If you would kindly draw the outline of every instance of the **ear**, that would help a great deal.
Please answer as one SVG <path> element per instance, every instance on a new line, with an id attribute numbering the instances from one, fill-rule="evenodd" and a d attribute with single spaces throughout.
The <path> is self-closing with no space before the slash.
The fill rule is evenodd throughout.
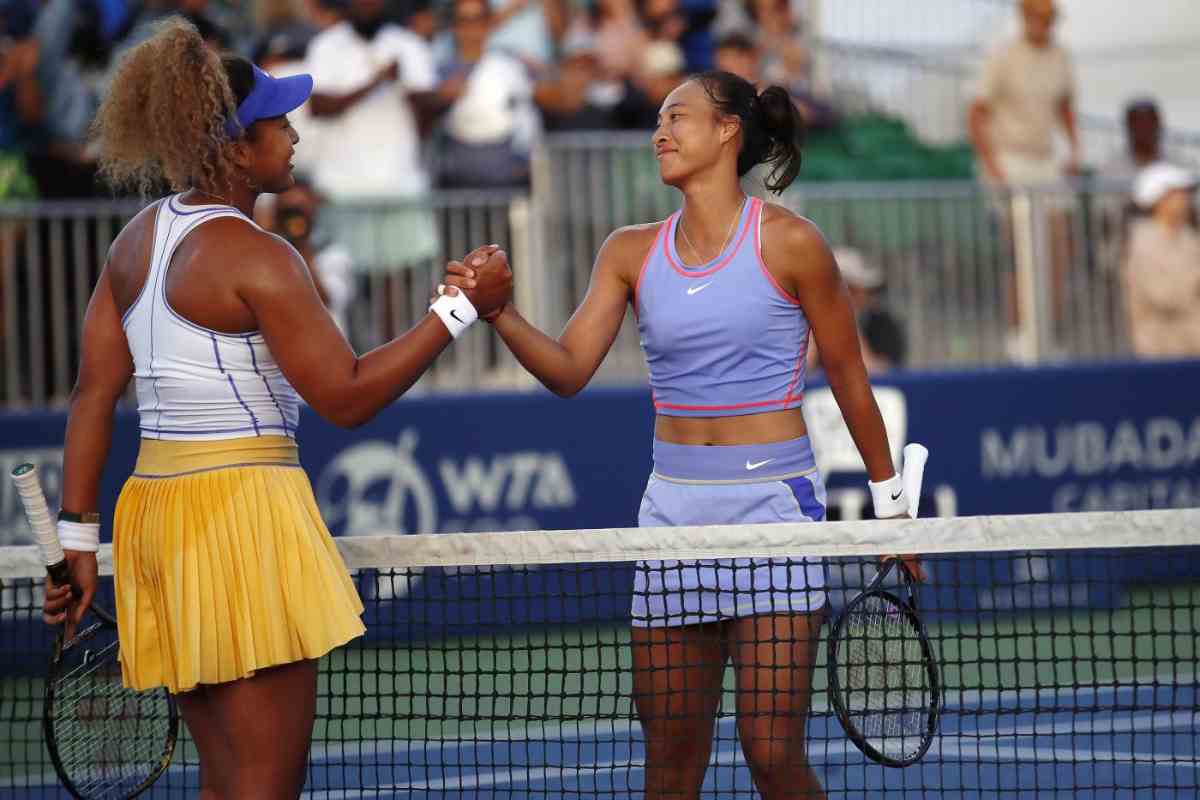
<path id="1" fill-rule="evenodd" d="M 739 117 L 735 115 L 727 115 L 718 121 L 720 141 L 723 144 L 733 140 L 741 130 L 741 121 Z"/>
<path id="2" fill-rule="evenodd" d="M 243 170 L 249 167 L 252 161 L 247 135 L 244 135 L 230 144 L 230 158 L 233 164 L 238 168 Z"/>

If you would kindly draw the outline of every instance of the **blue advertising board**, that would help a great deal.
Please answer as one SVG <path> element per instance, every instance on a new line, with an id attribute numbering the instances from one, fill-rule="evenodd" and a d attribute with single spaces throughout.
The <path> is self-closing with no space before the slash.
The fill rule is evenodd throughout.
<path id="1" fill-rule="evenodd" d="M 305 409 L 300 434 L 301 456 L 328 525 L 335 535 L 620 527 L 636 526 L 636 509 L 651 467 L 652 407 L 647 389 L 592 389 L 569 401 L 545 393 L 441 395 L 402 400 L 359 429 L 340 430 Z M 896 454 L 905 441 L 922 441 L 929 449 L 922 515 L 978 515 L 1200 506 L 1200 362 L 1102 364 L 1053 368 L 929 373 L 897 372 L 875 380 L 876 393 Z M 829 489 L 831 518 L 862 517 L 869 506 L 863 469 L 828 389 L 815 382 L 806 394 L 805 405 L 818 462 Z M 52 506 L 57 501 L 65 415 L 59 411 L 0 415 L 0 465 L 7 469 L 25 459 L 40 463 Z M 137 422 L 134 411 L 119 412 L 99 504 L 105 520 L 111 519 L 117 493 L 136 460 Z M 1112 595 L 1087 589 L 1097 572 L 1084 561 L 1055 556 L 1033 562 L 1034 577 L 1079 602 L 1108 603 Z M 1040 608 L 1061 605 L 1064 596 L 1048 589 L 1019 596 L 982 592 L 953 599 L 963 610 Z M 1129 580 L 1165 580 L 1197 576 L 1199 558 L 1125 560 L 1122 575 Z M 11 485 L 0 483 L 0 544 L 22 544 L 31 541 Z M 964 564 L 958 581 L 1008 587 L 1015 576 Z M 520 612 L 523 620 L 542 619 L 548 611 L 530 606 Z M 503 578 L 461 575 L 453 580 L 495 581 Z"/>

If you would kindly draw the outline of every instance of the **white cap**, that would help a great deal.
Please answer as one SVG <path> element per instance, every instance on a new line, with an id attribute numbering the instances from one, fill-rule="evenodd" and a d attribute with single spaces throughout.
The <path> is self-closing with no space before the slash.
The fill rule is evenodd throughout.
<path id="1" fill-rule="evenodd" d="M 882 286 L 884 282 L 884 277 L 881 270 L 869 264 L 858 250 L 850 247 L 834 248 L 833 255 L 842 275 L 847 284 L 868 289 L 876 289 Z"/>
<path id="2" fill-rule="evenodd" d="M 654 41 L 644 48 L 641 58 L 641 67 L 644 74 L 650 77 L 656 77 L 676 75 L 683 72 L 685 67 L 685 55 L 677 43 L 669 41 Z"/>
<path id="3" fill-rule="evenodd" d="M 1134 202 L 1140 207 L 1147 210 L 1151 209 L 1171 191 L 1183 189 L 1190 190 L 1196 188 L 1199 182 L 1197 176 L 1189 170 L 1164 162 L 1157 162 L 1142 169 L 1137 175 L 1134 182 L 1133 195 Z"/>

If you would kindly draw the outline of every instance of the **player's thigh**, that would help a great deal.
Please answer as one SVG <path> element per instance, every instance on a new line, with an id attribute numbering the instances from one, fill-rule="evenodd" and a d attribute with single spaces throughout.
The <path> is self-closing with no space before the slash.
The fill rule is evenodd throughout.
<path id="1" fill-rule="evenodd" d="M 288 775 L 293 771 L 303 769 L 310 745 L 316 704 L 317 661 L 306 660 L 261 670 L 252 677 L 208 688 L 209 697 L 225 733 L 236 769 L 251 764 L 263 774 Z M 272 747 L 263 747 L 263 742 L 272 742 Z"/>
<path id="2" fill-rule="evenodd" d="M 198 750 L 200 759 L 202 789 L 220 793 L 228 780 L 233 766 L 231 750 L 215 706 L 210 702 L 207 687 L 201 687 L 194 690 L 176 695 L 175 699 L 185 725 Z"/>
<path id="3" fill-rule="evenodd" d="M 801 726 L 811 701 L 812 677 L 825 612 L 823 608 L 807 613 L 761 614 L 733 621 L 729 647 L 736 678 L 736 692 L 739 717 L 791 717 Z"/>
<path id="4" fill-rule="evenodd" d="M 633 627 L 631 635 L 634 699 L 644 726 L 659 728 L 675 725 L 695 726 L 699 720 L 714 718 L 719 703 L 726 653 L 719 626 L 715 624 L 681 626 Z"/>

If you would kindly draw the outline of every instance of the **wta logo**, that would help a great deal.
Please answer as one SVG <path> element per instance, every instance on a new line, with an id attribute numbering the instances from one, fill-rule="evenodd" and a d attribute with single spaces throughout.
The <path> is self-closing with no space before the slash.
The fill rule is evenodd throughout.
<path id="1" fill-rule="evenodd" d="M 419 453 L 420 438 L 417 429 L 404 428 L 394 442 L 375 438 L 343 449 L 320 471 L 315 483 L 316 496 L 327 525 L 335 535 L 423 534 L 441 532 L 532 530 L 542 529 L 537 512 L 571 510 L 577 503 L 576 487 L 560 452 L 520 451 L 421 460 Z M 403 579 L 381 576 L 376 595 L 383 598 L 407 595 L 418 584 L 419 574 Z"/>

